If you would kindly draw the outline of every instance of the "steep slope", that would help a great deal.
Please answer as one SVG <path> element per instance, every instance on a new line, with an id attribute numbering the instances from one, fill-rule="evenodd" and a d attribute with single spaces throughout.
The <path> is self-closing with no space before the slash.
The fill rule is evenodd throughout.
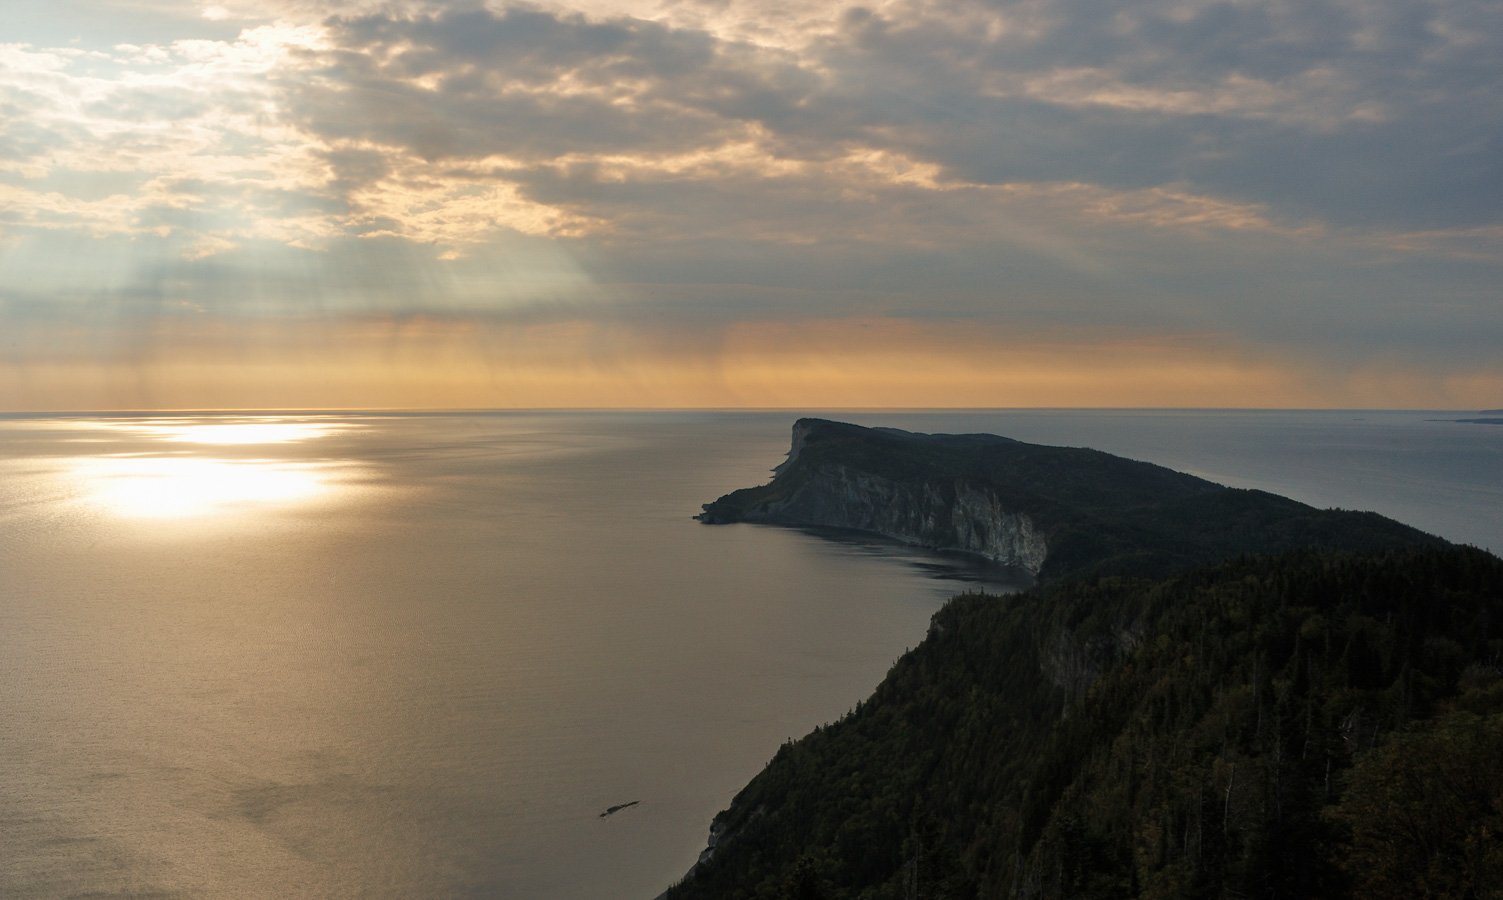
<path id="1" fill-rule="evenodd" d="M 1109 578 L 1072 581 L 1012 597 L 960 596 L 936 614 L 927 638 L 897 663 L 870 699 L 840 721 L 784 747 L 716 820 L 717 845 L 711 857 L 668 893 L 670 900 L 778 898 L 1230 897 L 1493 897 L 1503 881 L 1503 690 L 1503 560 L 1470 548 L 1421 546 L 1356 555 L 1304 550 L 1272 558 L 1243 558 L 1165 580 Z"/>
<path id="2" fill-rule="evenodd" d="M 1165 468 L 1088 449 L 1038 446 L 991 435 L 927 435 L 801 418 L 794 426 L 790 454 L 768 485 L 735 491 L 705 506 L 700 520 L 710 524 L 744 522 L 845 528 L 875 532 L 923 547 L 969 551 L 1047 578 L 1093 573 L 1159 575 L 1243 553 L 1270 553 L 1307 545 L 1359 551 L 1438 540 L 1372 513 L 1317 509 L 1264 492 L 1232 489 Z"/>

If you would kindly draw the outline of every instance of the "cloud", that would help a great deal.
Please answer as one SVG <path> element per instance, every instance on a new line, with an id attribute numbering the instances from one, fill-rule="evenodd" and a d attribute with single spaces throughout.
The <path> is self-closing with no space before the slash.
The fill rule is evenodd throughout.
<path id="1" fill-rule="evenodd" d="M 1451 354 L 1467 366 L 1503 365 L 1492 348 L 1503 344 L 1503 154 L 1503 7 L 1478 0 L 1308 1 L 1125 0 L 1108 8 L 1081 0 L 836 0 L 575 0 L 541 3 L 356 0 L 220 0 L 144 6 L 177 31 L 96 46 L 0 44 L 0 316 L 35 315 L 50 304 L 170 318 L 201 309 L 217 316 L 447 314 L 493 323 L 590 307 L 601 321 L 645 323 L 695 318 L 721 326 L 869 317 L 1043 327 L 1081 319 L 1179 334 L 1216 333 L 1352 362 L 1378 350 L 1413 366 Z"/>
<path id="2" fill-rule="evenodd" d="M 307 227 L 318 233 L 319 225 L 281 215 L 274 198 L 308 190 L 317 186 L 316 159 L 304 141 L 277 122 L 266 74 L 284 63 L 290 48 L 317 42 L 316 30 L 267 26 L 245 31 L 236 42 L 180 41 L 168 47 L 125 46 L 118 57 L 65 58 L 54 51 L 9 44 L 0 51 L 0 95 L 19 112 L 17 126 L 29 139 L 0 147 L 0 173 L 10 174 L 7 222 L 53 228 L 69 224 L 92 233 L 158 234 L 181 226 L 184 218 L 219 220 L 225 230 L 239 234 L 272 233 L 293 239 Z M 106 183 L 126 183 L 129 191 L 91 198 L 93 186 Z"/>
<path id="3" fill-rule="evenodd" d="M 590 217 L 588 194 L 634 170 L 637 185 L 680 183 L 721 172 L 683 161 L 737 158 L 741 175 L 775 180 L 801 170 L 839 184 L 853 157 L 903 159 L 910 171 L 923 168 L 930 184 L 1084 183 L 1127 192 L 1173 185 L 1229 203 L 1262 206 L 1283 220 L 1377 229 L 1476 227 L 1498 221 L 1495 197 L 1503 169 L 1486 151 L 1503 139 L 1503 105 L 1485 89 L 1503 80 L 1503 56 L 1464 2 L 1419 6 L 1402 18 L 1338 6 L 1234 8 L 1139 1 L 1110 17 L 1060 0 L 996 13 L 972 4 L 852 6 L 794 47 L 786 34 L 758 44 L 722 21 L 699 29 L 628 17 L 599 19 L 529 7 L 335 19 L 327 24 L 331 49 L 315 64 L 322 74 L 292 107 L 300 127 L 329 141 L 359 141 L 429 163 L 498 159 L 497 176 L 552 186 L 543 202 Z M 578 185 L 573 197 L 558 193 L 564 183 Z M 1454 102 L 1458 88 L 1477 102 Z"/>
<path id="4" fill-rule="evenodd" d="M 1503 65 L 1490 8 L 1453 0 L 1421 5 L 1237 5 L 1134 0 L 1108 15 L 1074 0 L 996 6 L 954 0 L 942 4 L 888 3 L 878 7 L 761 3 L 707 12 L 690 3 L 596 8 L 589 14 L 523 5 L 279 4 L 271 8 L 321 21 L 247 27 L 235 41 L 182 40 L 162 45 L 121 45 L 103 69 L 76 54 L 12 44 L 0 49 L 0 101 L 19 113 L 0 150 L 0 168 L 33 181 L 108 170 L 156 174 L 137 191 L 136 207 L 193 210 L 219 222 L 219 240 L 265 236 L 313 245 L 336 234 L 396 235 L 462 250 L 505 228 L 529 234 L 632 237 L 633 223 L 654 222 L 651 240 L 672 239 L 665 212 L 688 239 L 728 223 L 693 204 L 676 208 L 673 195 L 721 192 L 728 207 L 761 192 L 789 203 L 786 229 L 754 225 L 747 240 L 803 240 L 814 229 L 839 241 L 870 233 L 871 217 L 860 197 L 901 210 L 913 190 L 968 191 L 990 205 L 1021 185 L 1080 185 L 1130 198 L 1157 191 L 1261 213 L 1237 220 L 1308 234 L 1325 227 L 1440 233 L 1497 225 L 1503 109 L 1495 91 Z M 748 24 L 778 10 L 812 28 L 775 31 Z M 121 228 L 119 214 L 102 215 L 80 227 Z M 801 220 L 816 202 L 837 213 Z M 1105 211 L 1131 203 L 1092 200 L 1088 208 Z M 830 197 L 854 199 L 843 218 Z M 138 211 L 141 229 L 163 227 Z"/>

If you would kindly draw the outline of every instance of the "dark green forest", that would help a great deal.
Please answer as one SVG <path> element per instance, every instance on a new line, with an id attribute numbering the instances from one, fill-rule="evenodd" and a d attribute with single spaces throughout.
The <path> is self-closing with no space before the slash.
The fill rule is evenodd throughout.
<path id="1" fill-rule="evenodd" d="M 1168 578 L 1088 577 L 1050 584 L 1013 596 L 963 595 L 937 612 L 925 640 L 897 662 L 870 699 L 838 721 L 784 747 L 716 820 L 717 845 L 712 857 L 667 893 L 670 900 L 909 898 L 1500 898 L 1503 888 L 1503 561 L 1477 549 L 1425 545 L 1354 553 L 1310 549 L 1232 560 Z"/>

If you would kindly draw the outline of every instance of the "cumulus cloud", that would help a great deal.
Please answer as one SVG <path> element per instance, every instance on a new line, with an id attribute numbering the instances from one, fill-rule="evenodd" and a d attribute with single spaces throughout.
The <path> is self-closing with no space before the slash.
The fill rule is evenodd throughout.
<path id="1" fill-rule="evenodd" d="M 119 45 L 108 72 L 76 53 L 8 44 L 0 54 L 0 96 L 17 115 L 0 148 L 0 166 L 27 178 L 99 169 L 159 174 L 136 194 L 157 191 L 156 206 L 187 207 L 229 187 L 239 203 L 258 189 L 241 229 L 303 242 L 338 232 L 394 234 L 461 245 L 499 228 L 564 236 L 625 231 L 631 212 L 597 207 L 593 199 L 632 185 L 641 219 L 661 218 L 654 194 L 688 182 L 722 185 L 731 204 L 764 183 L 783 195 L 799 177 L 867 196 L 882 181 L 897 191 L 1030 184 L 1086 184 L 1127 194 L 1158 188 L 1266 210 L 1274 220 L 1394 230 L 1475 228 L 1497 222 L 1503 106 L 1495 87 L 1503 74 L 1503 12 L 1459 0 L 1420 4 L 1225 4 L 1138 0 L 1103 11 L 1075 0 L 1008 4 L 891 2 L 878 7 L 817 3 L 595 5 L 582 12 L 535 6 L 288 2 L 215 6 L 216 16 L 271 9 L 306 21 L 249 27 L 234 41 L 181 40 L 162 46 Z M 277 192 L 308 210 L 298 217 L 271 199 Z M 863 229 L 870 215 L 856 203 L 848 226 Z M 703 223 L 685 216 L 685 233 L 697 236 Z"/>
<path id="2" fill-rule="evenodd" d="M 187 17 L 227 31 L 67 47 L 39 42 L 0 44 L 0 304 L 90 288 L 50 263 L 85 238 L 131 270 L 99 275 L 95 292 L 271 307 L 270 294 L 314 297 L 310 305 L 393 307 L 398 291 L 356 275 L 378 258 L 415 274 L 384 279 L 432 308 L 517 310 L 568 291 L 649 311 L 692 286 L 723 321 L 834 313 L 1042 319 L 1089 315 L 1171 329 L 1231 331 L 1256 340 L 1342 340 L 1354 315 L 1370 325 L 1361 340 L 1397 343 L 1438 326 L 1419 354 L 1456 339 L 1503 342 L 1496 285 L 1503 239 L 1503 7 L 1479 0 L 1125 1 L 1106 7 L 1083 0 L 552 0 L 542 3 L 416 0 L 131 0 L 174 28 Z"/>

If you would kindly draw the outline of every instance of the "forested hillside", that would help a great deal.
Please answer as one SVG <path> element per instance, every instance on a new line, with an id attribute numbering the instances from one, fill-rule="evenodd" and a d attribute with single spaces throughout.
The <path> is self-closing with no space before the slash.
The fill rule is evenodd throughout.
<path id="1" fill-rule="evenodd" d="M 785 747 L 716 820 L 716 850 L 668 898 L 842 898 L 1503 897 L 1503 560 L 1470 548 L 1418 546 L 1356 555 L 1313 550 L 1231 561 L 1160 581 L 1107 577 L 1067 582 L 1012 597 L 963 595 L 936 613 L 927 639 L 898 661 L 871 698 L 841 720 Z"/>

